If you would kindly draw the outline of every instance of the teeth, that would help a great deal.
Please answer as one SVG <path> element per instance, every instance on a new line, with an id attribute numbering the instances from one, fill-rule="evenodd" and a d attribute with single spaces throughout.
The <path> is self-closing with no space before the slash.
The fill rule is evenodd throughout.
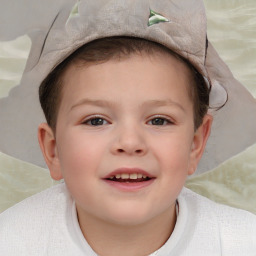
<path id="1" fill-rule="evenodd" d="M 124 179 L 129 179 L 129 176 L 131 175 L 127 174 L 123 173 L 122 175 L 121 173 L 121 178 Z"/>
<path id="2" fill-rule="evenodd" d="M 115 178 L 116 179 L 129 179 L 134 180 L 144 178 L 144 179 L 148 178 L 147 176 L 140 173 L 134 173 L 130 174 L 126 173 L 121 173 L 123 174 L 116 174 L 115 176 L 111 176 L 110 178 L 111 180 Z"/>
<path id="3" fill-rule="evenodd" d="M 135 172 L 134 174 L 130 174 L 129 177 L 129 178 L 134 180 L 137 179 L 137 175 L 138 176 Z"/>

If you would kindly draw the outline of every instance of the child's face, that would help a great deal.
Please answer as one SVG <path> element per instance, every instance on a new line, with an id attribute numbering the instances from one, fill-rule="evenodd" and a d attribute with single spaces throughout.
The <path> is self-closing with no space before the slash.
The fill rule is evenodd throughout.
<path id="1" fill-rule="evenodd" d="M 42 125 L 39 129 L 39 139 L 45 146 L 45 157 L 53 178 L 57 179 L 64 178 L 68 188 L 76 202 L 79 217 L 86 216 L 92 216 L 108 222 L 131 225 L 142 223 L 161 216 L 168 212 L 173 212 L 176 199 L 181 190 L 188 175 L 193 173 L 201 156 L 210 130 L 211 118 L 206 116 L 202 125 L 195 133 L 193 119 L 193 104 L 188 93 L 188 71 L 186 67 L 172 56 L 159 55 L 148 57 L 135 55 L 120 61 L 112 60 L 102 64 L 86 66 L 71 66 L 66 72 L 63 80 L 64 84 L 62 99 L 58 115 L 56 131 L 56 141 L 50 130 Z M 142 179 L 141 175 L 145 175 L 150 178 Z M 132 179 L 125 181 L 128 175 Z"/>

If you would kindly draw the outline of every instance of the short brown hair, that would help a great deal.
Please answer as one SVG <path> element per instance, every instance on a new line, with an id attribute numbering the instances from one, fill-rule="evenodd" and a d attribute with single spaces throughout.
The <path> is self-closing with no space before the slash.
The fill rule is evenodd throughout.
<path id="1" fill-rule="evenodd" d="M 39 95 L 40 103 L 45 115 L 47 122 L 51 128 L 55 131 L 56 127 L 57 117 L 61 100 L 63 83 L 62 80 L 64 74 L 70 65 L 79 62 L 83 64 L 98 63 L 102 63 L 112 59 L 122 59 L 130 56 L 133 54 L 140 54 L 144 53 L 150 56 L 158 52 L 159 53 L 170 54 L 185 64 L 190 70 L 192 79 L 191 84 L 188 85 L 188 92 L 193 102 L 194 122 L 194 126 L 196 130 L 201 125 L 203 118 L 207 112 L 209 105 L 209 99 L 210 89 L 206 84 L 204 79 L 200 73 L 185 59 L 169 49 L 157 43 L 143 39 L 127 37 L 110 37 L 108 38 L 98 39 L 82 46 L 69 56 L 52 70 L 45 79 L 44 79 L 39 88 Z"/>

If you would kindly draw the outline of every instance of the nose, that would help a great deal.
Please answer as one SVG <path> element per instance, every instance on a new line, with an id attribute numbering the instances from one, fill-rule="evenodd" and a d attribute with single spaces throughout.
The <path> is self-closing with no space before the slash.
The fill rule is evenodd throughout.
<path id="1" fill-rule="evenodd" d="M 146 154 L 147 152 L 146 136 L 142 129 L 140 127 L 132 125 L 126 126 L 128 125 L 121 127 L 120 127 L 117 132 L 116 130 L 115 137 L 111 150 L 113 154 L 134 155 L 142 156 Z"/>

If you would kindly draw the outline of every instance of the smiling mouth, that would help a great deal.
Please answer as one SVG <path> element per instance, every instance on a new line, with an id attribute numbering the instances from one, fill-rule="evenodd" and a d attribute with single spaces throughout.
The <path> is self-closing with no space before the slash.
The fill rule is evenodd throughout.
<path id="1" fill-rule="evenodd" d="M 148 181 L 154 178 L 149 177 L 146 175 L 139 173 L 133 173 L 129 174 L 127 173 L 123 173 L 121 174 L 117 174 L 109 177 L 107 180 L 115 182 L 128 183 L 132 183 Z"/>

